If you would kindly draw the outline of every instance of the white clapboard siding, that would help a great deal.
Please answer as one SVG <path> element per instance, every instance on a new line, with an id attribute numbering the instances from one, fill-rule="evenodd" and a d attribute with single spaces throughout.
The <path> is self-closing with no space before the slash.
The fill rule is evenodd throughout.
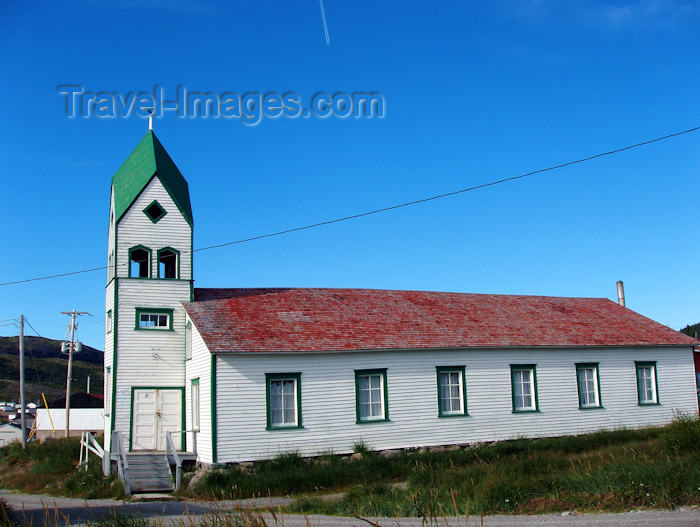
<path id="1" fill-rule="evenodd" d="M 108 321 L 107 312 L 111 309 L 113 313 L 112 324 L 112 328 L 106 326 L 105 331 L 104 360 L 104 378 L 103 393 L 105 396 L 105 414 L 107 417 L 104 421 L 104 437 L 106 449 L 109 449 L 111 430 L 111 405 L 109 405 L 113 393 L 109 394 L 108 391 L 112 385 L 112 378 L 114 339 L 114 320 L 116 320 L 116 311 L 114 303 L 114 297 L 115 285 L 113 280 L 107 285 L 106 292 L 105 320 L 107 325 Z M 109 374 L 107 369 L 109 367 Z"/>
<path id="2" fill-rule="evenodd" d="M 156 176 L 150 182 L 118 223 L 117 230 L 117 267 L 118 277 L 129 277 L 129 249 L 138 245 L 142 245 L 152 250 L 151 269 L 151 277 L 157 277 L 157 250 L 167 247 L 174 248 L 180 252 L 180 280 L 191 280 L 191 265 L 192 261 L 191 242 L 191 228 L 180 212 L 161 182 Z M 156 199 L 166 213 L 155 225 L 143 211 L 147 207 L 151 204 Z"/>
<path id="3" fill-rule="evenodd" d="M 467 443 L 513 438 L 552 436 L 623 427 L 635 428 L 666 423 L 672 419 L 674 410 L 695 411 L 697 406 L 692 358 L 690 348 L 656 348 L 628 349 L 436 351 L 363 352 L 328 354 L 234 354 L 217 356 L 217 462 L 230 462 L 267 458 L 282 452 L 297 451 L 304 456 L 325 452 L 346 453 L 352 451 L 354 442 L 363 441 L 374 449 L 381 449 Z M 266 430 L 265 373 L 301 373 L 303 429 Z M 387 368 L 389 421 L 356 425 L 355 386 L 354 369 Z M 436 366 L 462 366 L 466 366 L 468 417 L 438 418 Z M 513 414 L 510 364 L 536 364 L 539 412 Z M 602 409 L 579 410 L 575 363 L 599 362 Z M 657 361 L 659 405 L 638 406 L 635 361 Z"/>
<path id="4" fill-rule="evenodd" d="M 105 322 L 104 367 L 103 392 L 105 396 L 104 443 L 106 449 L 110 451 L 111 433 L 111 406 L 110 401 L 113 396 L 113 388 L 112 381 L 115 322 L 118 314 L 115 303 L 115 290 L 116 286 L 115 275 L 116 242 L 115 237 L 114 208 L 114 189 L 112 189 L 110 197 L 110 210 L 108 230 L 108 243 L 107 262 L 105 308 Z M 109 322 L 108 313 L 112 311 L 112 326 L 108 326 Z M 112 393 L 108 393 L 110 389 Z"/>
<path id="5" fill-rule="evenodd" d="M 108 230 L 108 248 L 107 259 L 108 265 L 106 277 L 107 281 L 108 285 L 115 276 L 116 241 L 115 232 L 116 227 L 115 222 L 115 204 L 114 189 L 112 189 L 110 199 L 110 210 Z"/>
<path id="6" fill-rule="evenodd" d="M 181 303 L 191 300 L 191 228 L 156 176 L 146 187 L 117 224 L 116 231 L 110 230 L 110 245 L 116 240 L 116 265 L 117 279 L 112 282 L 116 295 L 107 288 L 107 305 L 111 302 L 115 305 L 114 325 L 117 331 L 115 402 L 115 428 L 124 434 L 126 445 L 130 443 L 132 387 L 185 387 L 185 313 Z M 173 309 L 172 331 L 156 330 L 137 330 L 136 308 Z M 139 245 L 147 247 L 151 250 L 151 278 L 129 278 L 129 249 Z M 179 279 L 158 279 L 157 251 L 168 246 L 179 252 Z M 156 199 L 166 213 L 155 225 L 143 211 Z M 105 366 L 114 367 L 113 336 L 108 334 L 106 338 Z M 109 432 L 111 418 L 106 420 L 105 431 Z"/>
<path id="7" fill-rule="evenodd" d="M 212 442 L 211 411 L 211 365 L 213 358 L 206 347 L 194 323 L 192 329 L 192 358 L 186 361 L 186 392 L 187 410 L 186 421 L 188 430 L 192 428 L 192 416 L 191 383 L 193 379 L 199 379 L 200 393 L 200 430 L 197 436 L 197 442 L 198 460 L 205 463 L 213 463 Z M 188 435 L 188 440 L 192 435 Z"/>
<path id="8" fill-rule="evenodd" d="M 130 429 L 131 399 L 131 387 L 184 387 L 185 315 L 181 302 L 189 300 L 190 291 L 188 282 L 150 279 L 119 279 L 119 317 L 117 321 L 118 335 L 116 409 L 115 429 L 122 431 L 127 437 Z M 166 308 L 173 309 L 173 331 L 151 330 L 136 330 L 136 307 Z"/>

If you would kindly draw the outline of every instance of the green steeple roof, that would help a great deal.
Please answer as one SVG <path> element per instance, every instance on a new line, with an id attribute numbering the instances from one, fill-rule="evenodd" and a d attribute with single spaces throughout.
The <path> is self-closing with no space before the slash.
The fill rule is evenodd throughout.
<path id="1" fill-rule="evenodd" d="M 115 222 L 119 221 L 124 214 L 130 207 L 153 177 L 158 177 L 165 188 L 190 226 L 194 226 L 187 182 L 162 145 L 153 132 L 149 130 L 127 159 L 115 174 L 112 180 L 115 203 Z"/>

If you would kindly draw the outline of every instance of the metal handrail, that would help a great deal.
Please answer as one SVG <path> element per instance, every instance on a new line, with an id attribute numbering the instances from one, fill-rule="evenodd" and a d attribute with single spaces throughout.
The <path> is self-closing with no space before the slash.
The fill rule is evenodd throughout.
<path id="1" fill-rule="evenodd" d="M 123 483 L 125 494 L 130 496 L 131 492 L 128 471 L 128 462 L 122 440 L 122 434 L 118 431 L 113 431 L 111 439 L 112 450 L 114 451 L 114 445 L 116 445 L 116 454 L 118 473 L 119 477 Z"/>

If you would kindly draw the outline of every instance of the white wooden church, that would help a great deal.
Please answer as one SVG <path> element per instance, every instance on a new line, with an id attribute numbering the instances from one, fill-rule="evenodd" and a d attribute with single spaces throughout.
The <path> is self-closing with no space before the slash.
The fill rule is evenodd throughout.
<path id="1" fill-rule="evenodd" d="M 150 130 L 112 178 L 106 296 L 105 385 L 105 447 L 114 452 L 110 434 L 117 430 L 126 451 L 165 451 L 166 432 L 173 432 L 177 449 L 194 452 L 203 464 L 257 460 L 292 451 L 311 456 L 323 452 L 347 453 L 360 440 L 375 450 L 573 434 L 605 428 L 657 426 L 671 421 L 674 411 L 697 412 L 693 351 L 699 342 L 606 299 L 521 296 L 382 290 L 285 288 L 269 289 L 195 289 L 192 268 L 194 220 L 186 181 L 154 133 Z"/>

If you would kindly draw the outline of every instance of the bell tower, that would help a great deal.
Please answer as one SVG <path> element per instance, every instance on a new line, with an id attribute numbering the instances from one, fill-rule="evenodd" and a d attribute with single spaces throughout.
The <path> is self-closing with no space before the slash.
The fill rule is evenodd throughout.
<path id="1" fill-rule="evenodd" d="M 124 447 L 129 450 L 147 449 L 164 450 L 165 432 L 184 429 L 185 343 L 185 314 L 181 303 L 192 300 L 193 288 L 192 265 L 193 219 L 187 182 L 153 132 L 150 129 L 112 178 L 109 223 L 108 264 L 106 294 L 105 377 L 105 445 L 110 451 L 111 433 L 120 432 Z"/>

